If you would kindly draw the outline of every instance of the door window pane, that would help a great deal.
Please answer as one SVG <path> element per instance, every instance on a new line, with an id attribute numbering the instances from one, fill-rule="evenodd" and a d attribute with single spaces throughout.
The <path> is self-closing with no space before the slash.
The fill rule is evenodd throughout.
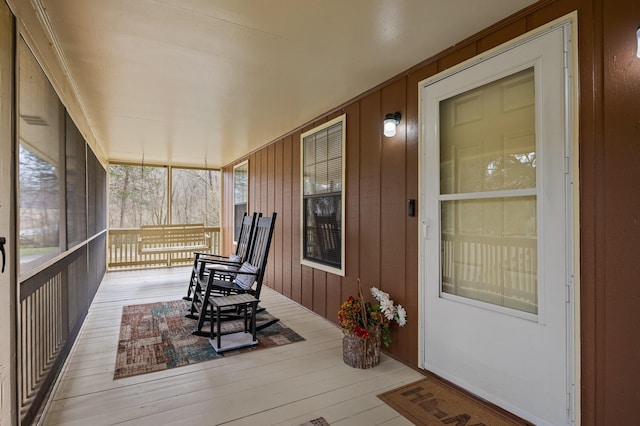
<path id="1" fill-rule="evenodd" d="M 537 313 L 537 247 L 535 111 L 534 69 L 530 68 L 440 102 L 440 148 L 441 292 L 532 313 Z M 500 196 L 488 198 L 481 193 L 492 191 Z"/>
<path id="2" fill-rule="evenodd" d="M 533 69 L 531 68 L 445 100 L 440 103 L 440 148 L 441 194 L 449 194 L 518 189 L 529 189 L 536 187 L 535 162 L 536 157 L 535 142 L 535 117 L 534 112 L 535 98 Z"/>
<path id="3" fill-rule="evenodd" d="M 532 313 L 537 313 L 537 246 L 536 223 L 536 201 L 534 196 L 480 199 L 441 202 L 442 250 L 442 288 L 443 292 Z"/>

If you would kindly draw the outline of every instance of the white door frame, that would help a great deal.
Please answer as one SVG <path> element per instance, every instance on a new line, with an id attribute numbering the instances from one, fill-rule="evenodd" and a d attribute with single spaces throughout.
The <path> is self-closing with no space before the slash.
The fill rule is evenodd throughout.
<path id="1" fill-rule="evenodd" d="M 17 307 L 15 220 L 14 208 L 15 204 L 15 136 L 15 118 L 14 75 L 16 68 L 15 62 L 6 58 L 15 58 L 15 47 L 16 29 L 12 14 L 5 2 L 0 0 L 0 40 L 0 72 L 1 76 L 0 81 L 0 237 L 5 237 L 5 272 L 0 274 L 0 418 L 0 424 L 17 424 L 17 384 L 16 380 L 17 368 L 16 345 L 16 305 Z M 14 39 L 6 45 L 9 34 Z M 0 269 L 2 260 L 0 255 Z"/>
<path id="2" fill-rule="evenodd" d="M 430 228 L 430 224 L 424 215 L 425 209 L 425 190 L 422 183 L 424 167 L 423 161 L 424 125 L 422 106 L 422 87 L 488 59 L 525 42 L 536 35 L 564 25 L 570 29 L 567 41 L 569 52 L 565 59 L 566 93 L 565 115 L 567 121 L 565 143 L 566 152 L 571 153 L 571 163 L 566 164 L 568 177 L 566 214 L 567 226 L 567 269 L 569 275 L 567 318 L 567 388 L 571 394 L 566 396 L 569 409 L 569 417 L 573 424 L 580 424 L 581 401 L 580 396 L 581 379 L 580 374 L 580 286 L 579 191 L 579 145 L 578 131 L 579 127 L 578 116 L 578 73 L 577 12 L 573 12 L 464 62 L 453 68 L 431 77 L 418 83 L 419 101 L 419 174 L 419 199 L 420 213 L 419 244 L 418 287 L 419 307 L 418 366 L 425 370 L 425 356 L 426 280 L 423 266 L 425 261 L 425 241 L 428 234 L 438 231 Z"/>

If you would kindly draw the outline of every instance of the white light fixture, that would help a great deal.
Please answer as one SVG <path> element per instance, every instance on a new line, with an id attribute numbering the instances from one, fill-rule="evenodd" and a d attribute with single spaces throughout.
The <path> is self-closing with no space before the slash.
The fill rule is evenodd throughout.
<path id="1" fill-rule="evenodd" d="M 640 26 L 637 30 L 636 34 L 637 40 L 637 50 L 636 55 L 639 59 L 640 57 Z"/>
<path id="2" fill-rule="evenodd" d="M 401 119 L 401 112 L 397 112 L 393 114 L 386 114 L 384 121 L 384 135 L 387 137 L 392 137 L 396 135 L 396 126 L 400 123 Z"/>

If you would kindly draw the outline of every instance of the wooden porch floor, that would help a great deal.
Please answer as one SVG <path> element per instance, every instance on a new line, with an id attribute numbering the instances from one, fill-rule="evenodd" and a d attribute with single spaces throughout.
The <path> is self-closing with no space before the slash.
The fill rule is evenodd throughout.
<path id="1" fill-rule="evenodd" d="M 126 272 L 111 272 L 106 275 L 92 305 L 82 330 L 59 379 L 40 423 L 46 425 L 191 425 L 297 425 L 322 416 L 332 425 L 411 425 L 408 421 L 376 397 L 379 393 L 422 378 L 420 373 L 384 355 L 376 368 L 365 370 L 351 368 L 342 362 L 341 332 L 335 325 L 268 288 L 263 290 L 261 304 L 288 326 L 304 337 L 305 341 L 177 368 L 117 380 L 113 380 L 122 306 L 178 299 L 185 294 L 189 271 L 188 267 Z"/>

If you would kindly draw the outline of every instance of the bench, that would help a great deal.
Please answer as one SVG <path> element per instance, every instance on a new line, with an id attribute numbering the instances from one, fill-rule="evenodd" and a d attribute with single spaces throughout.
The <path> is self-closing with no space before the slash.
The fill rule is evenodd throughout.
<path id="1" fill-rule="evenodd" d="M 175 224 L 173 225 L 146 225 L 141 227 L 140 234 L 138 238 L 137 250 L 139 255 L 158 254 L 187 253 L 204 250 L 211 251 L 211 236 L 205 232 L 204 224 Z"/>

